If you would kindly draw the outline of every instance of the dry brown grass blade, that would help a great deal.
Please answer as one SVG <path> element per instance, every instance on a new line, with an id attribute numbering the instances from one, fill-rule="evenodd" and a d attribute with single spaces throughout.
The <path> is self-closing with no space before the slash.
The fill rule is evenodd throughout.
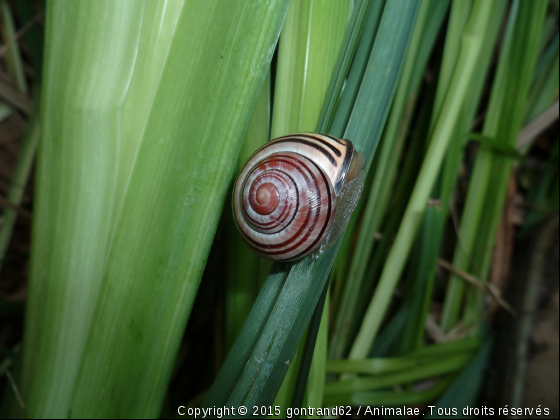
<path id="1" fill-rule="evenodd" d="M 464 280 L 475 287 L 489 294 L 497 303 L 514 316 L 516 315 L 516 312 L 511 305 L 507 302 L 501 297 L 501 292 L 494 285 L 485 283 L 481 280 L 474 276 L 455 267 L 449 262 L 442 259 L 438 259 L 438 265 L 456 275 L 460 278 Z"/>

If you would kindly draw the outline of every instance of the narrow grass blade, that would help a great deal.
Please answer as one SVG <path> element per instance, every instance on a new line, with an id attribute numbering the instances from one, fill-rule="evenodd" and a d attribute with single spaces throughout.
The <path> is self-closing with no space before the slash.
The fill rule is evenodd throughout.
<path id="1" fill-rule="evenodd" d="M 381 415 L 389 416 L 396 415 L 414 415 L 414 412 L 404 412 L 398 413 L 394 407 L 398 407 L 424 404 L 433 400 L 443 393 L 452 381 L 454 377 L 450 376 L 440 380 L 430 389 L 423 391 L 402 391 L 398 392 L 390 391 L 379 391 L 375 392 L 367 391 L 330 395 L 325 397 L 325 405 L 330 407 L 335 406 L 344 406 L 363 407 L 360 409 L 362 414 Z"/>
<path id="2" fill-rule="evenodd" d="M 335 394 L 339 394 L 382 389 L 398 385 L 405 385 L 413 382 L 451 373 L 463 369 L 472 357 L 471 353 L 465 353 L 423 363 L 419 366 L 410 367 L 394 372 L 371 376 L 365 376 L 353 379 L 341 380 L 327 383 L 325 387 L 325 396 Z"/>
<path id="3" fill-rule="evenodd" d="M 327 289 L 326 303 L 323 308 L 317 339 L 315 343 L 311 367 L 309 373 L 307 385 L 304 397 L 304 403 L 300 406 L 305 407 L 318 407 L 323 406 L 323 399 L 326 376 L 327 351 L 328 339 L 329 307 L 330 293 Z M 319 417 L 309 416 L 305 418 L 317 418 Z M 320 308 L 320 301 L 316 308 Z M 298 406 L 294 404 L 293 407 Z"/>
<path id="4" fill-rule="evenodd" d="M 539 60 L 535 69 L 535 79 L 532 84 L 527 100 L 527 108 L 525 112 L 525 123 L 530 122 L 543 112 L 553 102 L 554 98 L 558 96 L 558 83 L 559 61 L 559 34 L 557 33 L 551 43 L 547 48 Z"/>
<path id="5" fill-rule="evenodd" d="M 341 52 L 338 57 L 332 79 L 326 94 L 326 103 L 323 105 L 318 126 L 320 132 L 326 130 L 330 127 L 339 103 L 339 96 L 345 82 L 351 65 L 353 65 L 356 49 L 361 41 L 364 37 L 363 33 L 364 27 L 366 21 L 373 2 L 372 0 L 356 0 L 353 6 L 351 16 L 348 24 L 348 28 L 342 41 Z M 383 1 L 376 1 L 374 7 L 380 9 L 376 12 L 379 16 Z"/>
<path id="6" fill-rule="evenodd" d="M 480 348 L 480 339 L 474 338 L 470 338 L 452 342 L 445 342 L 423 347 L 423 348 L 412 352 L 405 356 L 384 358 L 371 358 L 359 360 L 340 359 L 330 360 L 327 363 L 327 372 L 332 373 L 353 373 L 362 374 L 379 375 L 401 371 L 405 371 L 411 368 L 420 366 L 427 362 L 432 362 L 465 353 L 469 354 Z"/>
<path id="7" fill-rule="evenodd" d="M 13 79 L 13 83 L 17 87 L 18 91 L 24 94 L 28 93 L 28 88 L 26 79 L 23 68 L 23 63 L 18 43 L 16 39 L 16 35 L 15 24 L 11 10 L 6 0 L 0 0 L 0 14 L 3 24 L 0 28 L 3 40 L 3 44 L 7 45 L 6 60 L 8 72 Z"/>
<path id="8" fill-rule="evenodd" d="M 365 24 L 357 45 L 356 53 L 352 62 L 340 100 L 337 104 L 336 112 L 333 115 L 332 124 L 326 125 L 327 121 L 321 121 L 324 125 L 319 128 L 328 129 L 331 134 L 338 137 L 342 136 L 347 125 L 361 85 L 373 45 L 375 40 L 381 17 L 385 4 L 385 0 L 378 0 L 376 1 L 369 1 L 369 8 L 365 16 Z M 331 107 L 326 109 L 332 112 L 335 110 Z"/>
<path id="9" fill-rule="evenodd" d="M 326 362 L 326 340 L 316 345 L 319 332 L 321 325 L 323 325 L 323 332 L 328 321 L 328 312 L 324 311 L 329 307 L 324 305 L 327 300 L 328 291 L 328 287 L 325 287 L 320 297 L 317 305 L 310 321 L 309 328 L 305 341 L 305 346 L 303 350 L 297 380 L 294 387 L 293 396 L 290 407 L 295 407 L 310 406 L 310 404 L 302 404 L 303 402 L 310 372 L 315 356 L 323 362 Z M 321 406 L 323 390 L 325 379 L 325 365 L 321 367 L 322 372 L 313 375 L 316 382 L 311 382 L 320 388 L 320 401 L 315 401 L 314 406 Z M 322 322 L 324 313 L 326 319 Z"/>
<path id="10" fill-rule="evenodd" d="M 409 270 L 403 302 L 403 306 L 407 306 L 407 316 L 398 347 L 398 354 L 404 355 L 420 347 L 423 341 L 425 324 L 432 296 L 433 285 L 435 278 L 435 263 L 440 252 L 439 241 L 433 239 L 442 237 L 444 215 L 439 205 L 431 203 L 426 210 L 417 240 Z"/>

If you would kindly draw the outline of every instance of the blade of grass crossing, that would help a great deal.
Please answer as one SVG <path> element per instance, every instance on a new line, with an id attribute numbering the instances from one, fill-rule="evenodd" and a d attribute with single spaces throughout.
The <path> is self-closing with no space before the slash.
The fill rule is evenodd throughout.
<path id="1" fill-rule="evenodd" d="M 325 387 L 325 397 L 334 394 L 338 394 L 383 389 L 398 385 L 402 385 L 429 378 L 450 373 L 462 369 L 469 361 L 472 357 L 472 353 L 467 352 L 463 354 L 453 355 L 449 357 L 422 363 L 421 365 L 395 372 L 371 376 L 364 376 L 355 379 L 341 380 L 327 383 Z"/>
<path id="2" fill-rule="evenodd" d="M 399 392 L 389 391 L 374 392 L 368 391 L 331 395 L 325 398 L 325 406 L 370 406 L 371 413 L 375 415 L 395 415 L 395 411 L 392 407 L 407 405 L 416 405 L 425 404 L 432 401 L 444 392 L 453 380 L 453 375 L 442 378 L 430 389 L 423 391 L 403 391 Z"/>
<path id="3" fill-rule="evenodd" d="M 3 23 L 2 28 L 0 28 L 4 44 L 9 46 L 6 55 L 6 62 L 8 72 L 13 79 L 14 84 L 20 92 L 26 94 L 28 90 L 27 82 L 23 68 L 23 63 L 18 43 L 16 39 L 16 33 L 15 24 L 11 10 L 6 0 L 0 0 L 0 13 Z"/>
<path id="4" fill-rule="evenodd" d="M 444 358 L 453 357 L 459 354 L 472 353 L 480 347 L 480 339 L 474 338 L 465 339 L 434 344 L 412 352 L 405 356 L 382 358 L 378 357 L 359 360 L 339 359 L 329 360 L 327 363 L 327 371 L 331 373 L 357 373 L 367 375 L 379 375 L 401 371 L 406 371 L 412 367 L 416 367 L 428 362 L 432 362 Z"/>

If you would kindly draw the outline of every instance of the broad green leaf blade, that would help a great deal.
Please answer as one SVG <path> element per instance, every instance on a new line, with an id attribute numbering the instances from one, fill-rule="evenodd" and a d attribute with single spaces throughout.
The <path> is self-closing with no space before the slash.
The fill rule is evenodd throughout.
<path id="1" fill-rule="evenodd" d="M 259 93 L 262 87 L 288 4 L 285 0 L 247 3 L 213 1 L 185 3 L 178 19 L 176 34 L 172 41 L 128 185 L 109 249 L 100 298 L 70 409 L 76 416 L 101 417 L 114 415 L 153 416 L 158 414 L 182 334 L 192 306 L 244 136 Z M 92 389 L 104 393 L 101 402 L 96 398 Z"/>
<path id="2" fill-rule="evenodd" d="M 119 143 L 121 139 L 119 123 L 119 110 L 134 66 L 135 50 L 141 27 L 143 2 L 74 2 L 52 1 L 47 11 L 47 30 L 41 113 L 41 137 L 38 154 L 30 281 L 24 341 L 22 390 L 26 401 L 25 417 L 66 417 L 100 286 L 110 232 L 111 215 L 115 192 Z"/>
<path id="3" fill-rule="evenodd" d="M 177 349 L 192 305 L 243 138 L 270 61 L 288 5 L 286 1 L 266 1 L 257 3 L 97 1 L 72 2 L 54 1 L 49 4 L 42 129 L 43 134 L 38 174 L 37 213 L 33 249 L 32 274 L 24 360 L 24 385 L 29 417 L 67 417 L 70 410 L 73 416 L 100 417 L 158 416 Z M 158 62 L 146 67 L 151 52 Z M 176 13 L 171 17 L 164 10 Z"/>

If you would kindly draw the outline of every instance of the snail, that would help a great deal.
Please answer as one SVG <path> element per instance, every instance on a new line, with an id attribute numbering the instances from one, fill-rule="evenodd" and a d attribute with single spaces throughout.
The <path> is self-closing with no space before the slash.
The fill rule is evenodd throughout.
<path id="1" fill-rule="evenodd" d="M 297 133 L 272 140 L 259 149 L 250 157 L 236 180 L 233 192 L 233 208 L 234 218 L 241 235 L 252 249 L 266 258 L 279 261 L 292 261 L 323 251 L 335 242 L 347 223 L 358 201 L 364 182 L 364 159 L 362 153 L 356 151 L 350 141 L 338 139 L 328 135 L 312 133 Z"/>

